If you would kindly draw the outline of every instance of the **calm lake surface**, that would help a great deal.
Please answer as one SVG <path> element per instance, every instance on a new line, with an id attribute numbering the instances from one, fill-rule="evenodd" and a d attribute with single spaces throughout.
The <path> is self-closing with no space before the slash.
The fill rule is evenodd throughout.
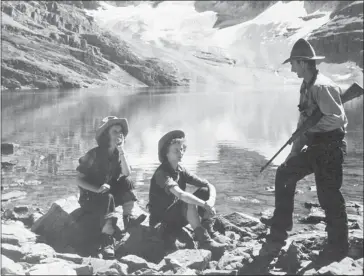
<path id="1" fill-rule="evenodd" d="M 185 131 L 188 139 L 188 147 L 183 162 L 187 168 L 207 179 L 217 187 L 217 211 L 224 213 L 239 211 L 254 215 L 274 206 L 274 193 L 268 189 L 274 185 L 274 177 L 276 166 L 282 162 L 289 152 L 290 147 L 280 154 L 273 164 L 260 175 L 258 170 L 287 140 L 295 129 L 298 115 L 298 85 L 291 85 L 280 89 L 247 87 L 231 89 L 221 89 L 217 92 L 210 89 L 172 88 L 155 89 L 147 88 L 121 91 L 112 89 L 90 89 L 63 91 L 55 90 L 41 91 L 22 91 L 2 92 L 2 142 L 11 142 L 19 144 L 19 148 L 13 156 L 2 156 L 2 161 L 18 162 L 12 169 L 3 169 L 1 174 L 3 193 L 15 190 L 27 192 L 27 196 L 11 204 L 26 204 L 40 207 L 46 211 L 55 200 L 78 194 L 78 189 L 74 182 L 79 157 L 96 145 L 94 133 L 102 118 L 109 115 L 114 115 L 128 118 L 130 128 L 125 147 L 130 162 L 133 168 L 132 176 L 137 185 L 137 192 L 142 208 L 147 204 L 150 178 L 159 164 L 157 156 L 157 143 L 162 135 L 173 129 L 181 129 Z M 345 163 L 345 178 L 342 190 L 347 201 L 363 202 L 363 98 L 350 102 L 345 106 L 349 120 L 347 138 L 349 151 Z M 297 185 L 295 209 L 296 217 L 309 213 L 303 206 L 305 201 L 317 200 L 316 192 L 309 189 L 315 185 L 313 176 L 308 176 Z"/>

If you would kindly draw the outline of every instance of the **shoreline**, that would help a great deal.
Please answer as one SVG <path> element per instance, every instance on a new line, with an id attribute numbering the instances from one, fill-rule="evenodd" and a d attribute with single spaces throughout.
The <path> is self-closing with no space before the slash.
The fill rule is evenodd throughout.
<path id="1" fill-rule="evenodd" d="M 324 270 L 329 271 L 334 271 L 345 274 L 355 271 L 361 273 L 363 268 L 363 222 L 359 216 L 353 217 L 349 232 L 350 248 L 348 257 L 338 263 L 329 263 L 319 266 L 315 262 L 318 252 L 323 246 L 326 240 L 325 225 L 317 220 L 311 220 L 312 228 L 301 231 L 292 231 L 286 243 L 277 254 L 277 258 L 270 265 L 262 263 L 264 238 L 267 233 L 267 228 L 255 217 L 235 212 L 222 216 L 222 220 L 215 222 L 214 228 L 227 238 L 227 247 L 223 255 L 214 255 L 208 250 L 198 249 L 188 227 L 181 230 L 184 234 L 177 237 L 179 244 L 176 250 L 164 250 L 164 241 L 160 237 L 157 229 L 148 228 L 148 220 L 125 233 L 116 250 L 117 258 L 113 260 L 102 260 L 97 256 L 96 247 L 87 252 L 84 242 L 92 237 L 92 243 L 97 243 L 89 228 L 87 234 L 70 225 L 80 225 L 81 221 L 75 215 L 79 207 L 74 196 L 66 198 L 57 200 L 47 212 L 32 210 L 26 206 L 20 206 L 4 211 L 2 218 L 2 274 L 13 273 L 17 274 L 38 275 L 46 271 L 50 274 L 81 275 L 100 275 L 102 270 L 104 275 L 116 274 L 121 275 L 141 275 L 145 274 L 164 275 L 177 275 L 183 273 L 190 275 L 239 275 L 256 271 L 272 274 L 275 270 L 285 274 L 301 274 L 307 270 L 317 273 Z M 122 219 L 118 218 L 117 228 L 123 229 Z M 362 217 L 363 205 L 353 205 L 360 209 Z M 306 207 L 316 208 L 314 204 L 308 203 Z M 142 210 L 137 208 L 139 214 L 146 213 Z M 171 267 L 171 263 L 179 265 Z M 262 272 L 262 265 L 266 270 Z M 257 259 L 259 263 L 256 268 Z"/>

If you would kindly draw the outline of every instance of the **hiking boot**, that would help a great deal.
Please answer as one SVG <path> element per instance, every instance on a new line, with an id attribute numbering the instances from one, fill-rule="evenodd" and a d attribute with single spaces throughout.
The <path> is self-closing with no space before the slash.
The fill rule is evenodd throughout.
<path id="1" fill-rule="evenodd" d="M 270 227 L 272 226 L 273 222 L 273 217 L 268 218 L 266 217 L 261 217 L 260 220 L 262 223 Z M 292 221 L 286 228 L 285 230 L 288 231 L 292 231 L 293 225 Z"/>
<path id="2" fill-rule="evenodd" d="M 326 246 L 324 249 L 319 252 L 319 254 L 315 260 L 316 265 L 321 266 L 319 267 L 325 266 L 333 262 L 339 262 L 347 256 L 347 251 L 339 248 L 335 248 L 331 246 Z"/>
<path id="3" fill-rule="evenodd" d="M 211 239 L 210 235 L 209 235 L 207 230 L 201 226 L 199 227 L 198 227 L 194 230 L 196 239 L 198 242 L 199 248 L 202 249 L 210 250 L 212 254 L 212 258 L 216 260 L 220 258 L 224 253 L 226 246 L 225 244 L 219 243 Z"/>
<path id="4" fill-rule="evenodd" d="M 202 227 L 204 227 L 208 232 L 208 233 L 213 240 L 219 243 L 225 244 L 229 244 L 231 241 L 231 239 L 221 234 L 217 231 L 215 231 L 213 227 L 215 222 L 215 220 L 213 219 L 206 219 L 201 222 Z"/>
<path id="5" fill-rule="evenodd" d="M 114 241 L 113 236 L 105 233 L 102 233 L 101 240 L 101 254 L 102 254 L 104 259 L 110 259 L 115 257 L 114 245 Z"/>
<path id="6" fill-rule="evenodd" d="M 253 262 L 245 265 L 240 269 L 238 275 L 269 275 L 269 270 L 272 262 L 279 254 L 282 248 L 285 244 L 285 241 L 277 240 L 267 239 L 267 241 L 263 243 L 262 247 L 259 251 L 258 255 L 253 257 Z"/>
<path id="7" fill-rule="evenodd" d="M 130 228 L 134 227 L 141 224 L 146 218 L 146 216 L 145 214 L 141 214 L 141 215 L 137 217 L 133 215 L 124 215 L 123 217 L 124 229 L 127 230 Z"/>
<path id="8" fill-rule="evenodd" d="M 285 244 L 285 242 L 288 237 L 288 235 L 287 231 L 280 229 L 274 228 L 276 227 L 271 227 L 269 233 L 266 237 L 266 241 L 269 242 L 271 242 Z"/>
<path id="9" fill-rule="evenodd" d="M 267 238 L 265 244 L 264 242 L 259 252 L 259 256 L 264 257 L 270 256 L 274 257 L 277 257 L 281 249 L 285 246 L 286 242 L 281 240 L 275 240 Z"/>

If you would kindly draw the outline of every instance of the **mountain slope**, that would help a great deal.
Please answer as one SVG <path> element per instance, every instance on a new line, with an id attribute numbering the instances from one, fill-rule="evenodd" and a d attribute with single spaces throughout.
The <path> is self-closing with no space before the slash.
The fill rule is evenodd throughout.
<path id="1" fill-rule="evenodd" d="M 136 55 L 127 43 L 106 32 L 99 29 L 93 18 L 89 16 L 81 9 L 75 6 L 79 1 L 52 2 L 40 1 L 2 1 L 1 5 L 2 13 L 1 25 L 2 31 L 2 88 L 14 89 L 18 88 L 72 88 L 102 86 L 113 86 L 117 87 L 132 86 L 181 85 L 185 83 L 177 77 L 177 71 L 166 71 L 171 67 L 159 61 Z"/>
<path id="2" fill-rule="evenodd" d="M 288 65 L 282 66 L 281 62 L 288 57 L 294 42 L 301 37 L 307 38 L 315 47 L 317 54 L 327 56 L 319 68 L 339 82 L 361 81 L 362 73 L 356 65 L 362 66 L 363 29 L 363 2 L 359 1 L 175 1 L 66 1 L 59 2 L 33 1 L 2 1 L 2 88 L 60 88 L 107 86 L 140 86 L 205 85 L 227 91 L 229 86 L 244 86 L 279 85 L 298 81 L 291 73 Z"/>
<path id="3" fill-rule="evenodd" d="M 360 54 L 363 48 L 363 1 L 304 1 L 303 6 L 307 12 L 308 16 L 302 16 L 303 20 L 307 21 L 325 16 L 325 13 L 330 12 L 330 21 L 315 30 L 307 37 L 317 51 L 325 54 L 327 63 L 340 63 L 352 61 L 358 64 L 362 63 L 362 54 Z M 272 6 L 279 3 L 288 3 L 292 1 L 288 1 L 251 1 L 195 1 L 196 10 L 200 12 L 209 11 L 213 11 L 217 13 L 217 19 L 214 25 L 215 28 L 224 28 L 246 22 L 255 18 Z M 282 10 L 282 14 L 288 15 L 287 12 Z"/>

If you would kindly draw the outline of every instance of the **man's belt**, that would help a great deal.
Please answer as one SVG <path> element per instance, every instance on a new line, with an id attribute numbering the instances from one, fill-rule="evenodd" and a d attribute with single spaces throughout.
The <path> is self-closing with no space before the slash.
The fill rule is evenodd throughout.
<path id="1" fill-rule="evenodd" d="M 345 132 L 343 128 L 337 128 L 337 129 L 327 132 L 322 132 L 308 133 L 306 134 L 309 140 L 308 146 L 310 146 L 322 144 L 331 144 L 337 142 L 342 142 L 345 136 Z"/>

